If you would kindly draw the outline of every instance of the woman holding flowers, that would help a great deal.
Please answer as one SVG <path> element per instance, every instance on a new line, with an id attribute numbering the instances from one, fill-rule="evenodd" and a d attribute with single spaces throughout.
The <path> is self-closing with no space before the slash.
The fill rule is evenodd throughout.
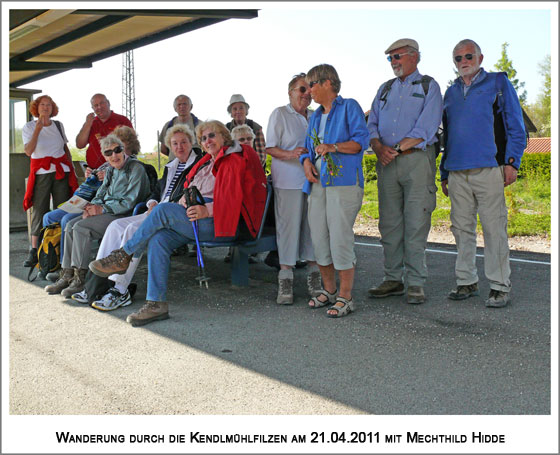
<path id="1" fill-rule="evenodd" d="M 335 68 L 327 64 L 322 64 L 312 68 L 307 74 L 306 79 L 311 89 L 311 96 L 320 106 L 310 118 L 305 146 L 309 152 L 300 157 L 307 179 L 302 190 L 308 195 L 308 217 L 316 259 L 320 269 L 324 289 L 309 301 L 309 307 L 316 308 L 331 305 L 327 312 L 328 317 L 339 318 L 354 310 L 352 295 L 356 257 L 354 251 L 354 240 L 353 225 L 362 203 L 364 180 L 362 169 L 363 152 L 368 146 L 368 134 L 364 114 L 358 103 L 352 99 L 345 99 L 338 95 L 341 83 Z M 339 290 L 336 285 L 335 270 L 339 272 Z"/>

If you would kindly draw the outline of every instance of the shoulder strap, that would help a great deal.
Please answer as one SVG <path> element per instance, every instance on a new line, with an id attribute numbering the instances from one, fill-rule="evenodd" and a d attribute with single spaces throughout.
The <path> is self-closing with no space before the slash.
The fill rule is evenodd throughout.
<path id="1" fill-rule="evenodd" d="M 381 107 L 382 110 L 387 101 L 387 96 L 390 91 L 391 88 L 396 79 L 397 78 L 392 78 L 394 79 L 389 80 L 384 84 L 381 92 L 380 99 L 383 103 Z"/>
<path id="2" fill-rule="evenodd" d="M 429 87 L 430 83 L 433 79 L 431 76 L 427 75 L 423 75 L 421 79 L 418 81 L 413 82 L 413 86 L 415 84 L 421 83 L 423 88 L 424 94 L 426 97 L 429 91 Z"/>
<path id="3" fill-rule="evenodd" d="M 54 122 L 56 126 L 59 131 L 59 132 L 63 139 L 64 141 L 64 136 L 63 134 L 61 125 L 59 121 L 55 120 L 52 121 Z"/>

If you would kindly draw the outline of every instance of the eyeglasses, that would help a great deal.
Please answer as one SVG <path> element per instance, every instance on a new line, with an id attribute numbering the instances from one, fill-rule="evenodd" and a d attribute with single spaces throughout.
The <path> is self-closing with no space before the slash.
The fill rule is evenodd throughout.
<path id="1" fill-rule="evenodd" d="M 302 94 L 306 93 L 308 89 L 305 86 L 301 86 L 297 88 L 292 88 L 292 90 L 296 90 L 300 92 Z"/>
<path id="2" fill-rule="evenodd" d="M 207 139 L 214 139 L 216 137 L 216 133 L 214 132 L 212 132 L 207 135 L 208 136 L 204 135 L 201 138 L 202 143 L 203 142 L 206 142 Z"/>
<path id="3" fill-rule="evenodd" d="M 321 80 L 317 80 L 309 82 L 309 85 L 310 89 L 313 88 L 314 85 L 319 84 L 325 81 L 323 80 L 325 79 L 319 79 Z"/>
<path id="4" fill-rule="evenodd" d="M 253 141 L 253 138 L 249 136 L 250 137 L 241 137 L 237 138 L 238 142 L 243 143 L 245 142 L 250 143 Z"/>
<path id="5" fill-rule="evenodd" d="M 107 157 L 109 157 L 113 155 L 113 153 L 118 154 L 122 152 L 123 152 L 123 148 L 120 146 L 115 147 L 117 148 L 112 149 L 108 149 L 103 151 L 103 155 Z"/>
<path id="6" fill-rule="evenodd" d="M 392 62 L 393 59 L 398 60 L 399 60 L 405 55 L 411 55 L 411 53 L 409 52 L 405 52 L 407 53 L 395 54 L 387 56 L 387 60 L 390 62 Z"/>
<path id="7" fill-rule="evenodd" d="M 458 63 L 462 61 L 463 56 L 459 55 L 455 56 L 454 57 L 454 61 Z M 465 54 L 464 57 L 468 60 L 472 60 L 475 55 L 468 53 L 470 54 Z"/>

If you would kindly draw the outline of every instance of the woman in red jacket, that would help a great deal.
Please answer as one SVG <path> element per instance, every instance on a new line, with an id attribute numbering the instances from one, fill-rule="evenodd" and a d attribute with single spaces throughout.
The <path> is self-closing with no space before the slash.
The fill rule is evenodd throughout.
<path id="1" fill-rule="evenodd" d="M 198 142 L 207 153 L 188 174 L 185 187 L 197 186 L 206 204 L 187 207 L 184 196 L 178 203 L 166 203 L 158 204 L 123 248 L 114 251 L 107 257 L 91 262 L 89 266 L 92 272 L 100 276 L 125 273 L 133 255 L 148 250 L 148 271 L 147 302 L 139 311 L 128 316 L 127 321 L 135 327 L 169 317 L 166 296 L 171 251 L 190 241 L 195 239 L 192 222 L 198 221 L 198 238 L 202 241 L 230 241 L 241 236 L 252 238 L 256 237 L 264 211 L 266 199 L 266 178 L 257 154 L 250 146 L 233 141 L 226 126 L 216 120 L 199 123 L 196 129 Z"/>
<path id="2" fill-rule="evenodd" d="M 52 120 L 58 113 L 58 107 L 49 95 L 43 95 L 34 100 L 30 106 L 30 114 L 38 119 L 26 123 L 22 130 L 22 134 L 25 154 L 31 158 L 30 165 L 30 172 L 23 204 L 24 210 L 34 207 L 31 213 L 31 247 L 28 258 L 24 263 L 24 267 L 34 267 L 38 260 L 37 255 L 38 239 L 42 226 L 42 219 L 44 214 L 49 211 L 51 196 L 55 207 L 67 200 L 78 186 L 72 163 L 70 152 L 66 146 L 67 141 L 62 123 Z"/>

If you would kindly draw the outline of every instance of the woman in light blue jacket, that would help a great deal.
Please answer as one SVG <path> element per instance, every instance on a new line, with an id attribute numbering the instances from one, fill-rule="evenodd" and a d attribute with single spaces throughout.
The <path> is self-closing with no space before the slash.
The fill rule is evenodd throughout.
<path id="1" fill-rule="evenodd" d="M 130 215 L 137 203 L 145 200 L 150 192 L 150 185 L 145 169 L 141 162 L 128 156 L 124 152 L 124 144 L 115 134 L 111 134 L 100 140 L 100 144 L 103 155 L 110 166 L 106 173 L 103 183 L 90 203 L 85 206 L 83 214 L 68 222 L 65 229 L 65 250 L 62 261 L 62 269 L 59 279 L 53 284 L 48 286 L 44 289 L 50 294 L 62 293 L 63 297 L 69 297 L 73 294 L 83 290 L 91 252 L 91 241 L 100 239 L 111 222 L 117 218 Z"/>
<path id="2" fill-rule="evenodd" d="M 320 269 L 323 285 L 321 293 L 309 301 L 309 307 L 317 308 L 332 304 L 327 311 L 327 316 L 336 318 L 344 316 L 355 309 L 352 294 L 356 257 L 354 251 L 353 224 L 362 204 L 364 181 L 362 166 L 363 151 L 368 147 L 369 134 L 366 125 L 364 113 L 358 103 L 352 99 L 345 99 L 338 95 L 341 83 L 336 71 L 331 65 L 323 64 L 311 69 L 307 74 L 306 79 L 311 89 L 311 95 L 314 101 L 321 105 L 309 119 L 308 134 L 305 147 L 309 152 L 300 157 L 307 179 L 303 191 L 309 194 L 308 205 L 308 217 L 315 256 Z M 340 288 L 337 292 L 335 271 L 339 273 Z"/>

